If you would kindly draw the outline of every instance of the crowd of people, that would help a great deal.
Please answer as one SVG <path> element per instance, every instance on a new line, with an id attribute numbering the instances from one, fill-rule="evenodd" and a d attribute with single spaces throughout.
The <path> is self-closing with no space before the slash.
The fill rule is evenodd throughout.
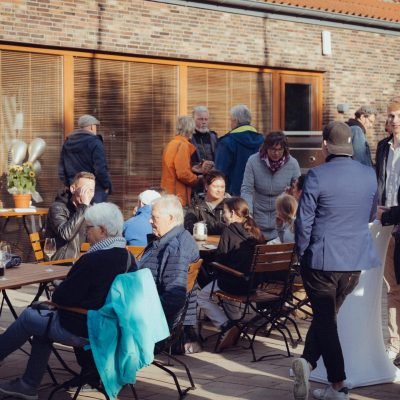
<path id="1" fill-rule="evenodd" d="M 168 324 L 174 327 L 184 306 L 188 304 L 184 325 L 184 353 L 200 352 L 196 331 L 198 306 L 221 333 L 217 350 L 222 351 L 236 342 L 240 330 L 228 323 L 237 313 L 237 304 L 232 304 L 224 311 L 210 295 L 212 286 L 208 274 L 209 261 L 217 261 L 248 274 L 255 245 L 263 243 L 295 243 L 303 282 L 313 310 L 313 318 L 306 340 L 303 355 L 293 362 L 295 400 L 308 400 L 310 373 L 321 355 L 326 367 L 330 386 L 313 392 L 316 399 L 348 399 L 344 361 L 336 324 L 336 316 L 346 297 L 357 285 L 360 271 L 379 266 L 367 224 L 376 217 L 385 225 L 400 225 L 400 99 L 389 102 L 386 129 L 388 134 L 377 146 L 375 172 L 366 133 L 375 121 L 376 111 L 370 107 L 360 107 L 350 121 L 329 123 L 322 132 L 322 151 L 327 161 L 302 176 L 298 161 L 290 153 L 287 137 L 281 130 L 262 135 L 251 124 L 251 112 L 246 105 L 236 105 L 230 110 L 231 131 L 220 138 L 208 127 L 209 113 L 205 106 L 194 107 L 192 116 L 180 116 L 177 121 L 177 133 L 165 147 L 162 157 L 160 188 L 148 188 L 139 194 L 133 216 L 124 222 L 117 206 L 105 202 L 112 189 L 102 141 L 96 129 L 100 123 L 94 116 L 84 115 L 78 121 L 79 128 L 68 137 L 61 150 L 59 175 L 65 186 L 49 209 L 45 236 L 56 238 L 57 247 L 55 259 L 78 258 L 67 277 L 54 292 L 53 300 L 61 305 L 98 309 L 103 305 L 113 279 L 118 274 L 148 267 L 154 278 Z M 20 379 L 0 384 L 0 393 L 34 400 L 49 357 L 51 340 L 80 347 L 87 343 L 86 320 L 62 311 L 49 311 L 43 314 L 29 308 L 0 337 L 0 361 L 33 336 L 33 347 L 26 371 Z M 388 355 L 396 362 L 400 362 L 400 250 L 400 234 L 395 230 L 390 242 L 385 268 L 385 278 L 388 288 L 389 332 Z M 221 236 L 218 247 L 204 263 L 198 287 L 188 300 L 186 290 L 189 265 L 199 259 L 199 249 L 192 235 L 194 224 L 205 221 L 209 234 Z M 236 278 L 222 274 L 214 285 L 214 290 L 220 289 L 241 295 L 242 286 Z M 143 253 L 138 261 L 128 258 L 127 245 L 143 246 Z M 79 259 L 80 243 L 90 241 L 91 249 Z M 49 321 L 48 313 L 54 313 Z"/>

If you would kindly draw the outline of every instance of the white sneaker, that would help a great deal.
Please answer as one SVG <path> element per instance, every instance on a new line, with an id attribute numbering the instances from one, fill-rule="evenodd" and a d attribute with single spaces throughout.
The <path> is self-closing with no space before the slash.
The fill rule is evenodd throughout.
<path id="1" fill-rule="evenodd" d="M 317 389 L 313 391 L 313 396 L 315 399 L 324 400 L 349 400 L 348 390 L 346 386 L 338 391 L 334 390 L 331 385 L 330 385 L 322 389 Z"/>
<path id="2" fill-rule="evenodd" d="M 298 358 L 293 361 L 292 366 L 292 370 L 294 374 L 294 379 L 293 394 L 295 400 L 307 400 L 308 398 L 310 385 L 309 380 L 311 369 L 310 365 L 305 358 Z"/>
<path id="3" fill-rule="evenodd" d="M 387 347 L 386 350 L 387 355 L 390 360 L 393 361 L 394 361 L 399 354 L 399 353 L 395 351 L 392 347 Z"/>

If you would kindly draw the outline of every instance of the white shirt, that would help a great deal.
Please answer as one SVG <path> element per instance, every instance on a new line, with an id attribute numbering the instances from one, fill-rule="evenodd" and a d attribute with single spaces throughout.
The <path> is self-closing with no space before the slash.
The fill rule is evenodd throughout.
<path id="1" fill-rule="evenodd" d="M 390 146 L 387 160 L 386 169 L 386 199 L 385 206 L 387 207 L 398 206 L 397 196 L 400 184 L 400 145 L 397 146 L 397 148 L 394 148 L 393 141 L 389 141 Z"/>

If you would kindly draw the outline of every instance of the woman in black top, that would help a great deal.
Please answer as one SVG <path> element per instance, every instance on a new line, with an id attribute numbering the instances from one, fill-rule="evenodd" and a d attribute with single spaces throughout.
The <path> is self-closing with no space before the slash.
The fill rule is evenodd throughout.
<path id="1" fill-rule="evenodd" d="M 244 273 L 248 272 L 251 264 L 254 247 L 258 244 L 266 242 L 260 229 L 250 215 L 248 206 L 245 200 L 239 197 L 233 197 L 224 200 L 224 219 L 227 225 L 222 232 L 216 255 L 216 261 Z M 228 325 L 228 319 L 224 312 L 214 299 L 209 297 L 213 283 L 210 283 L 200 291 L 198 298 L 198 303 L 205 313 L 210 319 L 212 323 L 222 331 L 227 331 Z M 213 290 L 221 289 L 230 293 L 239 294 L 244 293 L 243 280 L 228 274 L 221 274 L 218 279 Z M 238 308 L 234 303 L 225 305 L 232 319 L 238 319 Z M 223 341 L 220 342 L 220 351 L 223 347 Z"/>

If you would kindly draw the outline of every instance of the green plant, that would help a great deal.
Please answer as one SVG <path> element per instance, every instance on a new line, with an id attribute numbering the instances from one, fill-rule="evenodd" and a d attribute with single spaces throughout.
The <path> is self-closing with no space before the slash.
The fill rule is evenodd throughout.
<path id="1" fill-rule="evenodd" d="M 36 174 L 34 170 L 31 162 L 26 162 L 21 165 L 10 165 L 8 169 L 7 176 L 7 189 L 9 193 L 14 194 L 32 194 L 36 192 Z"/>

